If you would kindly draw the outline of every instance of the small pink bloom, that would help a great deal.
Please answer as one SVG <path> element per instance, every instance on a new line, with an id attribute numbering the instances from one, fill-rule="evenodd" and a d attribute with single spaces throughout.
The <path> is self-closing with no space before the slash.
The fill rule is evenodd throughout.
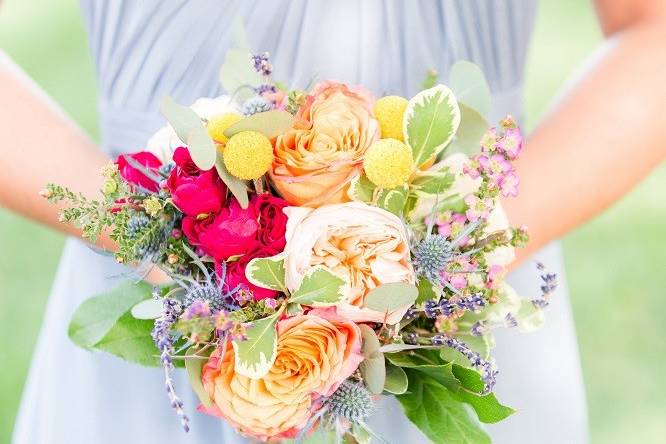
<path id="1" fill-rule="evenodd" d="M 503 176 L 500 181 L 499 184 L 501 192 L 504 197 L 516 197 L 518 194 L 518 188 L 520 181 L 518 176 L 514 172 L 510 172 Z"/>
<path id="2" fill-rule="evenodd" d="M 501 278 L 504 273 L 504 268 L 500 265 L 492 265 L 489 269 L 487 273 L 486 280 L 485 284 L 487 288 L 495 288 L 498 282 L 498 279 Z"/>
<path id="3" fill-rule="evenodd" d="M 504 135 L 497 144 L 497 148 L 501 151 L 505 153 L 511 160 L 516 159 L 520 154 L 524 144 L 524 140 L 520 128 L 516 127 L 507 129 Z"/>
<path id="4" fill-rule="evenodd" d="M 469 194 L 464 198 L 464 202 L 468 207 L 468 208 L 465 214 L 467 218 L 470 222 L 475 222 L 481 219 L 487 218 L 489 214 L 489 210 L 492 206 L 492 200 L 488 198 L 482 199 L 473 194 Z"/>
<path id="5" fill-rule="evenodd" d="M 118 157 L 116 161 L 120 176 L 131 185 L 138 186 L 152 192 L 157 192 L 159 189 L 159 183 L 148 177 L 138 169 L 131 165 L 126 158 L 130 158 L 135 162 L 154 172 L 157 176 L 157 170 L 163 163 L 152 153 L 145 151 L 132 154 L 123 154 Z"/>
<path id="6" fill-rule="evenodd" d="M 496 143 L 497 139 L 497 131 L 495 127 L 491 127 L 493 128 L 488 129 L 481 139 L 480 144 L 483 152 L 490 152 L 495 150 Z"/>

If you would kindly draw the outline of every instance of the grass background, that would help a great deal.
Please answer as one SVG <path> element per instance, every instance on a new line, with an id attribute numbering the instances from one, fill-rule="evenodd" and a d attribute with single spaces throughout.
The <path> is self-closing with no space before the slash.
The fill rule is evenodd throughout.
<path id="1" fill-rule="evenodd" d="M 564 241 L 567 267 L 587 389 L 592 439 L 596 444 L 625 442 L 658 443 L 666 434 L 666 357 L 666 320 L 666 236 L 664 232 L 666 216 L 666 167 L 662 166 L 642 184 L 619 203 L 592 222 L 570 234 Z M 5 339 L 0 351 L 0 443 L 8 442 L 29 363 L 63 241 L 61 235 L 0 210 L 0 337 Z M 73 0 L 34 0 L 30 1 L 8 0 L 0 10 L 0 46 L 40 84 L 92 137 L 97 137 L 94 74 L 77 3 Z M 528 128 L 534 126 L 564 82 L 602 39 L 592 10 L 587 0 L 542 0 L 527 69 Z M 2 149 L 12 149 L 6 140 Z"/>

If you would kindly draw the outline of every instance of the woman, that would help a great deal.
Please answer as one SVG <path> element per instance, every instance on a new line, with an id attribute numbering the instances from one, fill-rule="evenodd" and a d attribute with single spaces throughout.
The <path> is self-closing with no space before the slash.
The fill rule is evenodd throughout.
<path id="1" fill-rule="evenodd" d="M 100 123 L 102 134 L 101 151 L 38 92 L 8 60 L 0 64 L 0 93 L 11 106 L 0 109 L 0 130 L 15 146 L 2 157 L 4 175 L 0 176 L 0 203 L 22 214 L 75 235 L 80 233 L 57 222 L 57 211 L 36 195 L 46 182 L 57 182 L 93 195 L 100 186 L 97 170 L 120 152 L 139 150 L 148 136 L 164 122 L 157 112 L 160 99 L 169 94 L 182 103 L 221 93 L 216 74 L 230 44 L 234 17 L 242 18 L 252 48 L 272 53 L 276 77 L 300 87 L 317 75 L 367 87 L 377 94 L 412 95 L 428 67 L 443 73 L 458 59 L 470 59 L 481 66 L 489 79 L 494 98 L 493 120 L 510 111 L 520 118 L 524 61 L 535 11 L 533 2 L 520 0 L 454 1 L 254 1 L 220 2 L 213 0 L 188 1 L 81 1 L 98 75 Z M 546 244 L 601 211 L 634 185 L 665 157 L 666 122 L 661 108 L 666 98 L 661 82 L 666 72 L 666 57 L 660 43 L 666 35 L 666 6 L 659 0 L 597 0 L 603 30 L 614 39 L 600 59 L 533 134 L 519 166 L 522 179 L 522 196 L 505 204 L 513 223 L 529 225 L 532 240 L 523 257 L 534 254 L 562 275 L 559 247 Z M 195 414 L 190 435 L 182 433 L 163 393 L 159 370 L 136 367 L 113 357 L 80 350 L 64 335 L 72 312 L 82 300 L 116 283 L 112 277 L 124 271 L 109 258 L 97 255 L 77 239 L 67 243 L 53 289 L 14 434 L 15 443 L 215 442 L 234 443 L 244 442 L 217 419 Z M 566 294 L 561 292 L 549 311 L 546 327 L 530 336 L 499 338 L 496 354 L 502 373 L 497 390 L 505 402 L 520 412 L 489 431 L 497 443 L 584 443 L 587 439 L 584 397 L 573 328 Z M 375 428 L 392 443 L 421 443 L 427 440 L 401 415 L 396 404 L 388 401 L 376 417 Z M 537 289 L 530 263 L 514 272 L 511 281 L 526 296 Z M 177 384 L 187 394 L 185 375 L 178 375 Z M 184 400 L 191 409 L 197 404 L 193 396 Z M 104 238 L 99 245 L 112 246 Z"/>

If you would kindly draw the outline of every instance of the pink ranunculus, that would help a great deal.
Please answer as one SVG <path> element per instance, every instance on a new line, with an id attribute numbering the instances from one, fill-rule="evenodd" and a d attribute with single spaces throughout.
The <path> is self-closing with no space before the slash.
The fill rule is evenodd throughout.
<path id="1" fill-rule="evenodd" d="M 157 192 L 159 189 L 159 183 L 153 179 L 147 176 L 138 169 L 131 165 L 127 158 L 131 158 L 135 162 L 143 166 L 147 169 L 155 172 L 157 177 L 157 170 L 163 163 L 153 154 L 145 151 L 131 154 L 121 154 L 116 161 L 120 176 L 131 185 L 138 186 L 152 192 Z"/>
<path id="2" fill-rule="evenodd" d="M 236 261 L 226 263 L 226 269 L 225 282 L 230 290 L 235 288 L 240 285 L 244 288 L 251 291 L 253 296 L 254 300 L 259 300 L 276 297 L 278 293 L 274 290 L 258 287 L 249 282 L 246 276 L 245 272 L 247 264 L 253 259 L 274 256 L 280 252 L 271 248 L 261 247 L 253 251 L 246 253 Z"/>
<path id="3" fill-rule="evenodd" d="M 259 227 L 256 209 L 252 206 L 243 210 L 234 198 L 228 207 L 221 209 L 216 215 L 212 215 L 202 221 L 195 218 L 186 218 L 183 222 L 183 229 L 190 242 L 194 245 L 198 246 L 207 254 L 218 260 L 225 260 L 232 256 L 245 254 L 257 248 L 260 244 L 258 239 Z"/>
<path id="4" fill-rule="evenodd" d="M 174 151 L 173 159 L 176 165 L 172 171 L 167 181 L 167 187 L 171 193 L 174 204 L 186 215 L 194 217 L 204 214 L 217 213 L 222 207 L 225 202 L 226 194 L 226 188 L 214 169 L 204 171 L 199 169 L 192 160 L 189 151 L 184 147 L 179 147 Z"/>
<path id="5" fill-rule="evenodd" d="M 276 250 L 276 253 L 282 251 L 286 243 L 285 236 L 287 220 L 287 216 L 282 210 L 290 204 L 286 201 L 266 193 L 255 196 L 250 203 L 254 207 L 259 219 L 260 230 L 259 231 L 259 240 L 262 246 Z"/>

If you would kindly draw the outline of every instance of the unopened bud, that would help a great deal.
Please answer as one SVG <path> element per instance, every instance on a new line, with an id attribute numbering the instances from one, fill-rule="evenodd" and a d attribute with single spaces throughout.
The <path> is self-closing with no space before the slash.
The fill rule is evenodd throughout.
<path id="1" fill-rule="evenodd" d="M 53 193 L 50 189 L 46 189 L 46 188 L 39 191 L 39 195 L 43 197 L 48 199 L 48 198 L 52 197 Z"/>
<path id="2" fill-rule="evenodd" d="M 179 257 L 175 254 L 169 254 L 167 260 L 168 263 L 172 265 L 177 263 L 179 261 Z"/>

